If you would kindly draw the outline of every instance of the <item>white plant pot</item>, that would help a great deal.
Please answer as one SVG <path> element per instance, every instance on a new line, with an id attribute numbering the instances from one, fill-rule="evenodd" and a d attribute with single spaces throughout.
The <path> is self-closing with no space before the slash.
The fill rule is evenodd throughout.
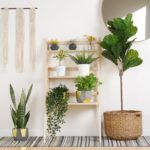
<path id="1" fill-rule="evenodd" d="M 88 64 L 79 64 L 78 67 L 79 74 L 80 76 L 84 76 L 89 75 L 90 69 L 90 65 Z"/>
<path id="2" fill-rule="evenodd" d="M 65 76 L 66 74 L 66 66 L 57 66 L 56 69 L 57 76 Z"/>

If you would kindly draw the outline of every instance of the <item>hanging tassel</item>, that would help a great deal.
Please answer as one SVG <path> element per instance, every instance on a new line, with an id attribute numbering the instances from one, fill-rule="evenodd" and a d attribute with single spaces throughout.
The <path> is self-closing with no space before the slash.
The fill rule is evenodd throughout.
<path id="1" fill-rule="evenodd" d="M 9 12 L 8 8 L 4 8 L 6 9 L 3 9 L 1 13 L 2 13 L 2 46 L 3 44 L 2 49 L 2 59 L 3 67 L 7 67 L 6 66 L 8 63 L 8 47 L 9 43 L 8 45 L 8 40 L 9 36 L 8 38 L 9 26 Z"/>
<path id="2" fill-rule="evenodd" d="M 35 8 L 31 8 L 30 10 L 29 17 L 29 57 L 32 68 L 33 71 L 35 68 L 36 53 L 36 38 L 34 37 L 36 37 L 35 33 L 36 35 L 35 22 L 36 17 Z"/>
<path id="3" fill-rule="evenodd" d="M 24 62 L 24 51 L 23 53 L 24 47 L 24 14 L 23 9 L 19 8 L 16 11 L 16 71 L 21 72 L 23 72 Z"/>

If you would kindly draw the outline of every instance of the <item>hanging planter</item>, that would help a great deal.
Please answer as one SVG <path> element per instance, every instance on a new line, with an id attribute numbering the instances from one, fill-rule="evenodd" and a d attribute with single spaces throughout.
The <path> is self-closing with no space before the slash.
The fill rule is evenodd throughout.
<path id="1" fill-rule="evenodd" d="M 85 52 L 84 52 L 80 54 L 76 54 L 76 56 L 69 55 L 72 60 L 78 65 L 78 72 L 79 70 L 78 74 L 81 76 L 86 76 L 90 74 L 90 64 L 98 59 L 100 57 L 93 58 L 93 55 L 95 54 L 87 54 L 86 56 Z"/>
<path id="2" fill-rule="evenodd" d="M 66 74 L 66 66 L 62 65 L 62 60 L 63 60 L 67 57 L 67 53 L 63 50 L 59 50 L 55 56 L 54 57 L 54 58 L 58 59 L 59 62 L 59 66 L 56 67 L 56 70 L 57 76 L 65 76 Z"/>
<path id="3" fill-rule="evenodd" d="M 59 48 L 59 41 L 57 40 L 52 40 L 48 42 L 49 45 L 51 50 L 58 50 Z"/>
<path id="4" fill-rule="evenodd" d="M 75 85 L 77 88 L 76 94 L 76 98 L 78 103 L 87 103 L 94 102 L 94 98 L 93 93 L 94 88 L 100 84 L 100 83 L 97 78 L 97 77 L 93 75 L 95 74 L 90 73 L 92 74 L 82 77 L 84 76 L 78 76 L 75 80 Z"/>
<path id="5" fill-rule="evenodd" d="M 70 50 L 76 50 L 77 46 L 75 42 L 74 41 L 70 41 L 69 44 L 69 46 L 68 46 Z"/>
<path id="6" fill-rule="evenodd" d="M 142 112 L 137 110 L 132 111 L 128 110 L 124 110 L 123 99 L 123 78 L 124 72 L 128 70 L 130 68 L 135 67 L 141 64 L 142 64 L 142 60 L 139 56 L 138 52 L 135 50 L 131 48 L 132 44 L 135 40 L 130 40 L 137 32 L 137 27 L 133 25 L 132 16 L 132 14 L 129 14 L 125 19 L 119 18 L 114 19 L 113 21 L 109 21 L 108 24 L 108 29 L 110 30 L 111 34 L 107 35 L 103 40 L 100 45 L 104 48 L 102 55 L 106 58 L 113 62 L 117 67 L 119 72 L 120 82 L 120 86 L 121 106 L 121 110 L 119 111 L 104 112 L 104 126 L 106 134 L 106 135 L 112 139 L 119 140 L 137 139 L 138 137 L 142 135 Z"/>
<path id="7" fill-rule="evenodd" d="M 10 92 L 11 98 L 13 105 L 12 107 L 11 105 L 11 114 L 14 125 L 15 128 L 12 129 L 12 133 L 14 140 L 17 140 L 22 141 L 27 140 L 28 136 L 29 136 L 28 129 L 29 128 L 26 128 L 30 115 L 30 110 L 27 114 L 26 111 L 26 106 L 30 96 L 32 89 L 32 85 L 30 86 L 27 96 L 26 95 L 24 90 L 22 90 L 20 101 L 18 105 L 18 108 L 16 103 L 14 91 L 12 85 L 10 85 Z"/>

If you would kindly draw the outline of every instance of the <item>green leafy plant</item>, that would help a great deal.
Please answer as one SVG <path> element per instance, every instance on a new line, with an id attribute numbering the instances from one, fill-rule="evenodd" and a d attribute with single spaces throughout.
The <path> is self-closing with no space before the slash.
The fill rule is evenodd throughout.
<path id="1" fill-rule="evenodd" d="M 20 101 L 18 105 L 17 107 L 17 105 L 15 95 L 14 90 L 11 84 L 10 85 L 10 94 L 13 106 L 10 106 L 11 110 L 11 116 L 13 121 L 14 127 L 18 129 L 22 129 L 26 128 L 26 126 L 28 122 L 30 115 L 30 110 L 27 114 L 26 111 L 26 106 L 28 101 L 31 94 L 32 89 L 33 85 L 31 85 L 26 96 L 25 92 L 23 88 L 22 91 Z"/>
<path id="2" fill-rule="evenodd" d="M 101 45 L 104 49 L 104 50 L 102 53 L 103 56 L 111 61 L 118 67 L 120 79 L 120 83 L 121 99 L 121 110 L 123 111 L 124 107 L 123 109 L 123 76 L 124 72 L 130 68 L 135 67 L 141 64 L 142 64 L 142 59 L 140 58 L 138 53 L 137 50 L 135 50 L 131 48 L 132 44 L 135 40 L 136 39 L 132 40 L 131 39 L 137 32 L 137 27 L 133 25 L 132 16 L 132 14 L 128 14 L 124 19 L 120 18 L 115 18 L 114 20 L 110 21 L 108 21 L 108 28 L 110 31 L 112 33 L 104 37 L 103 42 L 102 40 Z"/>
<path id="3" fill-rule="evenodd" d="M 95 54 L 92 54 L 86 55 L 84 51 L 83 53 L 80 54 L 76 54 L 76 56 L 69 55 L 70 58 L 77 64 L 90 64 L 98 59 L 100 57 L 93 58 L 93 55 Z"/>
<path id="4" fill-rule="evenodd" d="M 47 115 L 47 120 L 48 130 L 47 128 L 48 132 L 52 135 L 50 136 L 55 136 L 56 134 L 56 132 L 60 131 L 61 127 L 62 126 L 60 125 L 65 123 L 64 119 L 66 112 L 68 109 L 69 92 L 68 88 L 64 85 L 60 85 L 52 89 L 50 89 L 47 95 L 46 99 Z"/>
<path id="5" fill-rule="evenodd" d="M 86 76 L 78 76 L 75 80 L 75 86 L 76 86 L 78 91 L 89 91 L 93 90 L 96 86 L 100 84 L 100 83 L 96 76 L 92 73 Z"/>
<path id="6" fill-rule="evenodd" d="M 94 36 L 88 35 L 84 35 L 89 43 L 89 44 L 92 50 L 92 43 L 97 40 Z"/>
<path id="7" fill-rule="evenodd" d="M 52 40 L 47 43 L 53 45 L 59 44 L 59 41 L 57 40 Z"/>
<path id="8" fill-rule="evenodd" d="M 66 51 L 62 50 L 59 50 L 55 56 L 53 57 L 57 59 L 58 59 L 59 63 L 60 66 L 62 60 L 63 60 L 68 56 Z"/>

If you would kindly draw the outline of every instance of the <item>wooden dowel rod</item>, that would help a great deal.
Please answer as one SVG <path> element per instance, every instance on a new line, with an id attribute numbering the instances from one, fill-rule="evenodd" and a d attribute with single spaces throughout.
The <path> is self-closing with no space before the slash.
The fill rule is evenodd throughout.
<path id="1" fill-rule="evenodd" d="M 19 9 L 19 8 L 6 8 L 11 10 Z M 22 8 L 22 9 L 25 9 L 28 10 L 33 8 Z M 5 8 L 1 8 L 1 9 L 5 9 Z M 35 8 L 35 9 L 38 9 L 38 8 Z M 34 8 L 34 7 L 33 7 Z"/>

